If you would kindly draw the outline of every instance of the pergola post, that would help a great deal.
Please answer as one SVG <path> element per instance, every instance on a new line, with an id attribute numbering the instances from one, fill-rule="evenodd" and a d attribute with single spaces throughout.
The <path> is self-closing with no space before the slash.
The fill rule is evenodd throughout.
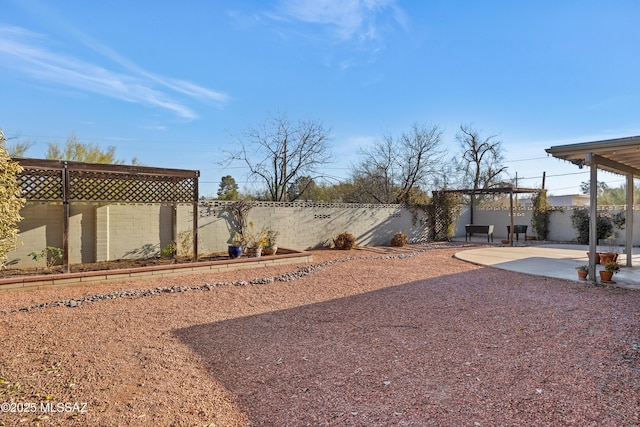
<path id="1" fill-rule="evenodd" d="M 68 273 L 70 272 L 69 259 L 69 235 L 70 213 L 70 197 L 69 178 L 70 180 L 68 164 L 65 160 L 63 164 L 62 175 L 62 190 L 63 220 L 63 228 L 62 256 L 63 272 Z"/>
<path id="2" fill-rule="evenodd" d="M 513 191 L 512 189 L 509 193 L 510 201 L 510 227 L 509 240 L 510 246 L 514 245 L 513 239 L 514 231 L 514 210 L 513 195 Z"/>
<path id="3" fill-rule="evenodd" d="M 634 212 L 633 208 L 634 204 L 634 174 L 626 174 L 626 198 L 625 221 L 626 240 L 625 243 L 626 265 L 628 267 L 632 267 L 633 244 Z"/>
<path id="4" fill-rule="evenodd" d="M 198 178 L 200 175 L 199 171 L 196 171 L 196 178 L 194 183 L 193 200 L 192 207 L 193 205 L 193 226 L 192 230 L 193 244 L 193 260 L 194 262 L 198 261 L 198 220 L 199 214 L 198 210 L 199 206 L 198 193 L 199 193 L 198 184 Z"/>
<path id="5" fill-rule="evenodd" d="M 591 162 L 590 167 L 590 208 L 589 231 L 589 276 L 594 284 L 597 283 L 596 270 L 597 233 L 597 164 Z"/>

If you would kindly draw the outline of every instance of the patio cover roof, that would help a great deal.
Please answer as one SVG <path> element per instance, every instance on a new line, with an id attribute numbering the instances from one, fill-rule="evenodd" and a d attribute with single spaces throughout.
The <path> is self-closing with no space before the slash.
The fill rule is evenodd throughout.
<path id="1" fill-rule="evenodd" d="M 553 156 L 570 162 L 582 168 L 584 165 L 597 164 L 597 168 L 618 174 L 633 174 L 640 178 L 640 136 L 572 144 L 568 145 L 553 146 L 544 150 Z"/>
<path id="2" fill-rule="evenodd" d="M 596 141 L 551 147 L 545 150 L 549 154 L 572 163 L 582 168 L 586 165 L 590 167 L 590 224 L 589 243 L 590 253 L 589 272 L 592 281 L 596 282 L 595 255 L 597 240 L 596 222 L 597 212 L 597 170 L 600 169 L 626 176 L 627 180 L 626 203 L 626 243 L 625 252 L 631 255 L 633 240 L 633 192 L 634 186 L 633 179 L 640 177 L 640 136 Z M 631 257 L 627 256 L 627 266 L 631 267 Z"/>

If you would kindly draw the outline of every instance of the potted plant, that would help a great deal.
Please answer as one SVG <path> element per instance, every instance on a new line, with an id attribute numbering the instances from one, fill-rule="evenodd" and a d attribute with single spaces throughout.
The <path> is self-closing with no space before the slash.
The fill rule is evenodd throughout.
<path id="1" fill-rule="evenodd" d="M 600 252 L 600 260 L 602 264 L 606 266 L 609 263 L 613 262 L 617 262 L 618 254 L 616 244 L 615 246 L 616 241 L 616 237 L 613 235 L 610 235 L 606 238 L 609 248 L 607 252 Z"/>
<path id="2" fill-rule="evenodd" d="M 230 258 L 233 259 L 238 258 L 242 254 L 243 248 L 243 235 L 232 229 L 228 248 L 228 253 Z"/>
<path id="3" fill-rule="evenodd" d="M 266 255 L 275 255 L 278 249 L 277 240 L 279 233 L 278 231 L 274 230 L 270 227 L 266 227 L 266 244 L 262 251 Z"/>
<path id="4" fill-rule="evenodd" d="M 578 271 L 578 276 L 580 280 L 586 280 L 589 270 L 589 266 L 587 265 L 583 265 L 576 267 L 577 273 Z"/>
<path id="5" fill-rule="evenodd" d="M 613 261 L 615 262 L 610 262 L 606 264 L 605 265 L 605 270 L 599 271 L 602 282 L 610 282 L 612 278 L 613 274 L 614 274 L 620 271 L 620 266 L 617 262 Z"/>
<path id="6" fill-rule="evenodd" d="M 267 245 L 267 229 L 263 228 L 259 230 L 256 230 L 253 223 L 250 223 L 250 228 L 247 232 L 245 237 L 246 247 L 246 251 L 248 256 L 258 257 L 261 256 L 263 248 Z"/>

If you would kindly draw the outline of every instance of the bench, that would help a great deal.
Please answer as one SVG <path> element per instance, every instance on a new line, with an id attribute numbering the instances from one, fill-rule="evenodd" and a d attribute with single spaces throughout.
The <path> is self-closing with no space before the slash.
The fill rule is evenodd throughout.
<path id="1" fill-rule="evenodd" d="M 514 233 L 516 236 L 516 240 L 519 241 L 519 234 L 524 234 L 526 240 L 526 234 L 528 226 L 526 225 L 514 225 Z M 510 226 L 507 226 L 507 234 L 510 239 L 511 234 L 510 231 Z"/>
<path id="2" fill-rule="evenodd" d="M 487 241 L 493 242 L 493 233 L 494 225 L 474 225 L 468 224 L 470 225 L 465 225 L 466 234 L 465 235 L 465 242 L 469 238 L 475 233 L 483 234 L 487 234 Z"/>

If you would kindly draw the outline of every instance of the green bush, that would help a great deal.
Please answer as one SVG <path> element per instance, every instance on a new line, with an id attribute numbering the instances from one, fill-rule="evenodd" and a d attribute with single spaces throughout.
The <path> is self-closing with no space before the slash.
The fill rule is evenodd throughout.
<path id="1" fill-rule="evenodd" d="M 581 244 L 589 244 L 589 215 L 588 208 L 584 207 L 578 207 L 573 210 L 571 217 L 572 225 L 577 233 L 577 241 Z M 613 234 L 613 223 L 609 215 L 605 213 L 599 213 L 596 220 L 597 237 L 597 241 L 604 239 Z"/>
<path id="2" fill-rule="evenodd" d="M 160 250 L 161 256 L 167 258 L 173 257 L 176 253 L 177 248 L 175 242 L 171 242 L 168 244 Z"/>
<path id="3" fill-rule="evenodd" d="M 50 246 L 48 246 L 40 252 L 32 252 L 28 254 L 33 260 L 37 262 L 41 259 L 44 259 L 48 269 L 55 265 L 61 262 L 63 257 L 63 252 L 61 248 Z"/>
<path id="4" fill-rule="evenodd" d="M 552 212 L 564 212 L 561 208 L 551 206 L 547 199 L 546 191 L 543 190 L 535 194 L 532 199 L 533 205 L 532 218 L 531 222 L 533 230 L 538 240 L 547 240 L 550 230 L 550 217 Z"/>

